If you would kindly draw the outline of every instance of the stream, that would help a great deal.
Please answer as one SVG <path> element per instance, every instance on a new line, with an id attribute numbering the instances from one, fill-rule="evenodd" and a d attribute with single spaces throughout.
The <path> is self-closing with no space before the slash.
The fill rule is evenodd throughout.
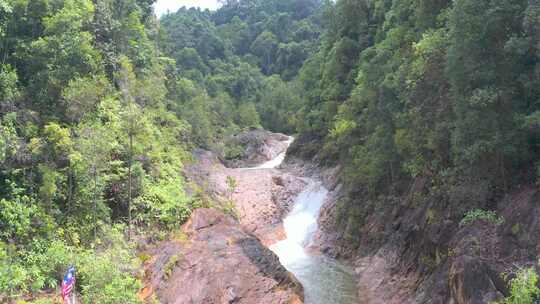
<path id="1" fill-rule="evenodd" d="M 313 241 L 314 236 L 318 228 L 318 219 L 321 208 L 328 194 L 328 190 L 318 180 L 309 179 L 306 188 L 296 197 L 293 209 L 283 222 L 287 238 L 271 246 L 270 249 L 277 254 L 283 266 L 297 277 L 304 287 L 305 299 L 305 304 L 349 304 L 358 303 L 357 290 L 356 284 L 351 271 L 337 261 L 319 254 L 314 253 L 308 250 Z M 278 167 L 284 161 L 286 151 L 274 159 L 254 169 L 269 169 Z M 292 143 L 292 136 L 288 143 Z"/>

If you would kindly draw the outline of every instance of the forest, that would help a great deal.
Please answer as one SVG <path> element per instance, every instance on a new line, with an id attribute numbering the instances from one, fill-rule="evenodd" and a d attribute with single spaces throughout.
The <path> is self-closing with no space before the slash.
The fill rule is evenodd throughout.
<path id="1" fill-rule="evenodd" d="M 0 302 L 55 303 L 36 296 L 56 290 L 67 267 L 76 264 L 83 303 L 140 303 L 141 265 L 147 258 L 136 253 L 142 240 L 163 240 L 189 219 L 191 211 L 214 204 L 203 190 L 189 183 L 183 174 L 183 166 L 194 161 L 191 152 L 197 148 L 214 151 L 224 159 L 234 159 L 241 153 L 241 147 L 230 142 L 229 137 L 247 130 L 262 128 L 298 137 L 295 154 L 324 166 L 340 165 L 347 196 L 342 201 L 338 226 L 347 237 L 343 241 L 357 248 L 362 241 L 357 231 L 367 216 L 365 213 L 383 213 L 408 194 L 412 182 L 427 177 L 433 182 L 416 203 L 437 198 L 452 219 L 494 217 L 496 202 L 520 186 L 540 183 L 540 3 L 537 0 L 225 0 L 217 11 L 187 8 L 160 17 L 154 15 L 154 0 L 0 0 Z M 506 303 L 532 303 L 532 297 L 540 295 L 535 274 Z M 513 302 L 519 293 L 531 302 Z M 487 193 L 485 199 L 476 199 L 475 193 Z"/>

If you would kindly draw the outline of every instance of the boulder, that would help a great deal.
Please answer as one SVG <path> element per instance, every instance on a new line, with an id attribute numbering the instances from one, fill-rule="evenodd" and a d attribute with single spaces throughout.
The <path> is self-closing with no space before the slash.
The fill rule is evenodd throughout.
<path id="1" fill-rule="evenodd" d="M 455 259 L 450 267 L 449 278 L 449 285 L 451 293 L 451 297 L 454 299 L 456 304 L 477 304 L 490 303 L 503 299 L 503 294 L 498 290 L 504 288 L 505 284 L 498 273 L 491 269 L 489 265 L 477 258 L 465 255 Z"/>
<path id="2" fill-rule="evenodd" d="M 264 130 L 254 130 L 241 133 L 231 138 L 226 144 L 230 146 L 237 145 L 243 147 L 243 154 L 238 158 L 224 160 L 225 165 L 230 168 L 252 167 L 266 162 L 275 158 L 280 154 L 286 151 L 288 147 L 289 136 L 278 133 L 274 133 Z"/>

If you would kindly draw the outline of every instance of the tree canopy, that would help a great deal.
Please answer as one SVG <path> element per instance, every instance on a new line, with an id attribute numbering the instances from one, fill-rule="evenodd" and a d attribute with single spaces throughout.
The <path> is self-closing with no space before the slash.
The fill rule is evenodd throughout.
<path id="1" fill-rule="evenodd" d="M 132 277 L 137 268 L 130 237 L 145 236 L 158 239 L 187 220 L 192 210 L 207 203 L 196 193 L 187 194 L 182 169 L 193 148 L 205 148 L 230 156 L 222 142 L 239 131 L 260 128 L 297 135 L 309 142 L 300 148 L 304 154 L 326 163 L 342 165 L 344 184 L 357 196 L 373 198 L 403 194 L 416 177 L 428 176 L 445 181 L 445 185 L 481 181 L 499 194 L 520 183 L 537 182 L 540 175 L 540 10 L 536 1 L 522 0 L 336 0 L 226 0 L 218 11 L 182 8 L 159 19 L 153 14 L 153 0 L 0 0 L 0 302 L 56 287 L 60 272 L 70 263 L 81 265 L 82 295 L 86 302 L 99 303 L 138 303 L 139 280 Z"/>

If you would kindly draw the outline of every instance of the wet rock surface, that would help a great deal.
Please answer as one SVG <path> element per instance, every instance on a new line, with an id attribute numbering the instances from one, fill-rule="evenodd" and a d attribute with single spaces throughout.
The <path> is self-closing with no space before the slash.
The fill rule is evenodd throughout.
<path id="1" fill-rule="evenodd" d="M 189 222 L 185 224 L 182 230 L 186 237 L 184 241 L 171 241 L 158 245 L 152 253 L 154 258 L 149 270 L 150 285 L 160 302 L 165 304 L 206 303 L 243 303 L 248 304 L 303 303 L 303 289 L 299 282 L 280 264 L 277 256 L 268 249 L 255 237 L 245 232 L 233 218 L 215 209 L 200 209 L 195 211 Z"/>
<path id="2" fill-rule="evenodd" d="M 246 231 L 255 235 L 268 246 L 284 238 L 282 226 L 282 220 L 292 207 L 295 198 L 302 190 L 306 186 L 307 182 L 294 172 L 287 170 L 268 169 L 256 170 L 247 170 L 243 168 L 227 168 L 213 152 L 200 150 L 195 152 L 196 163 L 187 167 L 186 174 L 191 180 L 207 191 L 209 196 L 223 206 L 232 205 L 239 221 Z M 282 139 L 274 143 L 273 139 L 269 141 L 279 146 L 286 145 L 289 137 L 278 134 L 269 133 L 271 138 Z M 231 188 L 228 182 L 231 178 L 235 182 L 235 187 Z M 275 150 L 280 151 L 280 147 Z"/>
<path id="3" fill-rule="evenodd" d="M 141 293 L 146 300 L 154 296 L 162 303 L 244 303 L 248 304 L 303 303 L 303 288 L 296 278 L 281 265 L 277 256 L 266 247 L 284 238 L 282 219 L 289 210 L 295 197 L 305 187 L 305 182 L 292 174 L 275 169 L 251 170 L 228 168 L 216 154 L 208 151 L 198 150 L 193 153 L 196 161 L 185 168 L 185 175 L 192 184 L 192 194 L 201 190 L 213 204 L 214 209 L 199 209 L 194 212 L 189 222 L 184 224 L 179 239 L 158 244 L 148 253 L 153 257 L 146 265 L 146 289 Z M 247 139 L 237 139 L 248 144 L 246 162 L 263 162 L 285 151 L 289 137 L 264 131 L 253 131 L 244 135 Z M 233 180 L 235 187 L 230 187 Z"/>
<path id="4" fill-rule="evenodd" d="M 238 188 L 232 196 L 239 214 L 240 221 L 247 230 L 260 238 L 267 246 L 280 240 L 284 237 L 282 230 L 282 220 L 292 207 L 295 198 L 305 186 L 306 182 L 293 175 L 275 170 L 260 170 L 259 172 L 249 171 L 233 171 L 229 173 L 234 177 L 238 184 Z"/>
<path id="5" fill-rule="evenodd" d="M 290 138 L 286 135 L 278 133 L 274 133 L 264 130 L 254 130 L 241 133 L 231 138 L 227 144 L 239 146 L 242 150 L 242 153 L 235 159 L 225 159 L 224 162 L 227 167 L 232 168 L 242 168 L 255 166 L 275 158 L 281 153 L 285 152 L 288 147 L 286 141 Z"/>

